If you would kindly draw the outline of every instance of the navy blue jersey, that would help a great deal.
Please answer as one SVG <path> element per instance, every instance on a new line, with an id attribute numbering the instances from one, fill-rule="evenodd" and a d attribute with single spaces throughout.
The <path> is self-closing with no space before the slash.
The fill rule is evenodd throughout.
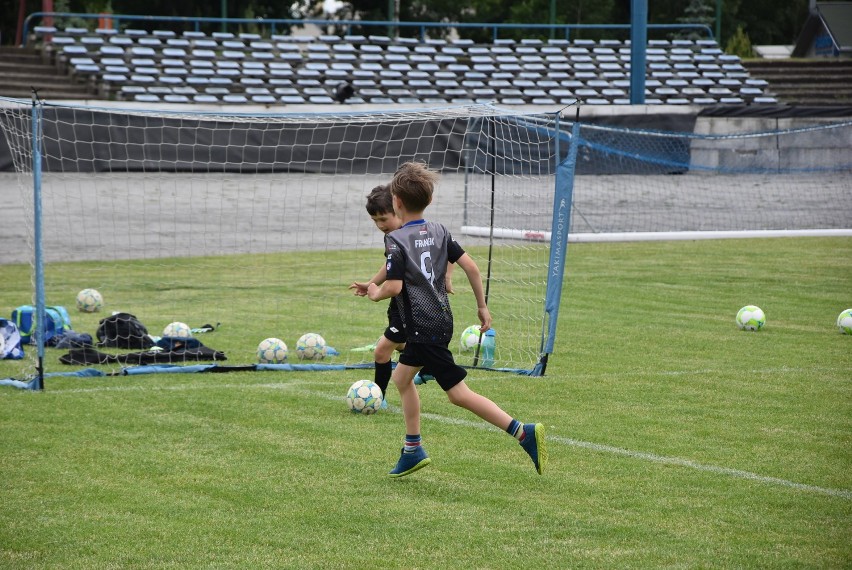
<path id="1" fill-rule="evenodd" d="M 415 220 L 385 236 L 387 256 L 387 280 L 403 280 L 402 290 L 396 299 L 409 342 L 447 345 L 453 335 L 453 319 L 446 288 L 446 270 L 448 262 L 456 262 L 465 252 L 453 239 L 446 227 L 438 223 Z"/>

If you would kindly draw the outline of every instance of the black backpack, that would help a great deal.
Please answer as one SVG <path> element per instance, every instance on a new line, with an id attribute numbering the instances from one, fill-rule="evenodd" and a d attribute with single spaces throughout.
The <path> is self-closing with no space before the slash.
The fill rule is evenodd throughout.
<path id="1" fill-rule="evenodd" d="M 149 349 L 155 344 L 148 334 L 147 328 L 132 314 L 124 313 L 117 313 L 100 321 L 96 334 L 99 342 L 99 346 L 133 349 Z"/>

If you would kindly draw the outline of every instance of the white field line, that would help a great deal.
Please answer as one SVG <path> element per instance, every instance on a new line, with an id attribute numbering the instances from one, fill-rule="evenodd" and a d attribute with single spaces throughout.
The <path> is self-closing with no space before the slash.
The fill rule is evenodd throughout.
<path id="1" fill-rule="evenodd" d="M 805 484 L 775 477 L 766 476 L 742 470 L 701 463 L 687 459 L 659 455 L 647 452 L 637 451 L 560 436 L 547 436 L 547 441 L 571 447 L 612 454 L 655 463 L 689 468 L 695 470 L 808 492 L 852 500 L 852 491 Z M 154 391 L 176 391 L 193 390 L 201 388 L 220 389 L 248 389 L 293 390 L 302 394 L 341 402 L 343 397 L 303 388 L 317 383 L 301 381 L 289 381 L 284 383 L 245 384 L 241 383 L 217 384 L 204 383 L 169 386 L 152 386 L 148 385 L 60 389 L 45 391 L 44 395 L 72 394 L 102 392 Z M 431 413 L 423 413 L 421 417 L 446 424 L 457 425 L 500 432 L 497 428 L 485 422 L 454 418 Z M 396 406 L 388 406 L 388 412 L 402 414 L 401 409 Z"/>

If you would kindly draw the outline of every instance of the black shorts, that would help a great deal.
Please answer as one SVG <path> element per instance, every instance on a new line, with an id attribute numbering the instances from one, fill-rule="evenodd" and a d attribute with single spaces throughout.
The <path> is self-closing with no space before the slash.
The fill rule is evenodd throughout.
<path id="1" fill-rule="evenodd" d="M 464 379 L 467 374 L 466 370 L 455 363 L 452 354 L 447 345 L 426 344 L 407 342 L 405 348 L 399 357 L 399 363 L 414 367 L 423 367 L 428 369 L 428 373 L 433 376 L 444 391 L 448 391 Z"/>
<path id="2" fill-rule="evenodd" d="M 384 333 L 384 336 L 396 344 L 401 344 L 406 342 L 406 336 L 402 319 L 397 310 L 388 310 L 388 316 L 389 324 Z"/>

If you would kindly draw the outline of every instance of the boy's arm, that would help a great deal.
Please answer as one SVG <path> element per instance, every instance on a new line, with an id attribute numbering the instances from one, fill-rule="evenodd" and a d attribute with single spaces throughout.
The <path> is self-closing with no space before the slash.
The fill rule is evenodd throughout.
<path id="1" fill-rule="evenodd" d="M 370 283 L 374 283 L 380 285 L 386 280 L 386 266 L 384 263 L 380 270 L 367 282 L 354 282 L 347 288 L 354 289 L 355 296 L 366 296 L 368 287 Z"/>
<path id="2" fill-rule="evenodd" d="M 445 280 L 446 290 L 448 294 L 454 294 L 454 290 L 452 284 L 452 275 L 454 268 L 455 264 L 448 262 L 445 276 Z"/>
<path id="3" fill-rule="evenodd" d="M 466 253 L 458 259 L 456 263 L 460 266 L 467 276 L 476 299 L 478 315 L 481 325 L 481 332 L 485 332 L 491 327 L 492 319 L 485 300 L 484 289 L 482 284 L 480 271 L 477 265 L 469 255 Z"/>
<path id="4" fill-rule="evenodd" d="M 397 296 L 402 291 L 403 281 L 401 280 L 395 280 L 386 280 L 381 284 L 379 285 L 374 282 L 369 282 L 367 290 L 367 295 L 370 300 L 377 302 Z"/>

